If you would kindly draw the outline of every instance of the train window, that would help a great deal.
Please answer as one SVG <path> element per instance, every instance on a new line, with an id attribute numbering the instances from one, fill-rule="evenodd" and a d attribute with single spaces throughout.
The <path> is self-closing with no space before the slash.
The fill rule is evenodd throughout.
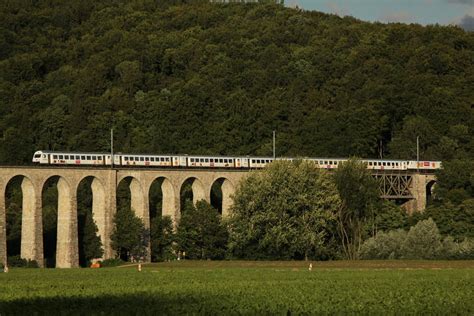
<path id="1" fill-rule="evenodd" d="M 66 160 L 70 159 L 68 157 L 70 156 L 66 155 L 64 157 L 65 161 Z"/>
<path id="2" fill-rule="evenodd" d="M 124 159 L 124 161 L 128 161 L 128 157 L 125 156 Z"/>
<path id="3" fill-rule="evenodd" d="M 223 159 L 218 159 L 219 161 L 219 163 L 223 163 Z"/>
<path id="4" fill-rule="evenodd" d="M 228 160 L 226 159 L 224 159 L 224 163 L 228 163 Z"/>
<path id="5" fill-rule="evenodd" d="M 63 155 L 59 155 L 59 159 L 63 159 Z"/>
<path id="6" fill-rule="evenodd" d="M 205 160 L 206 163 L 209 163 L 209 159 L 207 157 Z"/>
<path id="7" fill-rule="evenodd" d="M 154 157 L 150 157 L 150 161 L 155 162 L 155 158 Z M 156 158 L 158 162 L 159 159 L 160 158 Z"/>
<path id="8" fill-rule="evenodd" d="M 370 166 L 372 166 L 372 162 L 369 161 L 368 164 Z"/>
<path id="9" fill-rule="evenodd" d="M 327 165 L 328 163 L 328 161 L 324 161 L 324 164 Z"/>
<path id="10" fill-rule="evenodd" d="M 386 166 L 386 162 L 383 162 L 382 165 L 385 166 Z"/>
<path id="11" fill-rule="evenodd" d="M 255 160 L 253 158 L 251 162 L 254 163 L 255 163 Z"/>
<path id="12" fill-rule="evenodd" d="M 338 165 L 338 162 L 336 161 L 333 163 L 336 165 Z"/>
<path id="13" fill-rule="evenodd" d="M 168 158 L 167 156 L 166 161 L 169 162 L 170 160 L 169 156 Z"/>
<path id="14" fill-rule="evenodd" d="M 257 163 L 260 164 L 260 160 L 258 159 L 257 158 Z"/>
<path id="15" fill-rule="evenodd" d="M 102 156 L 99 156 L 97 157 L 100 162 L 102 160 Z"/>
<path id="16" fill-rule="evenodd" d="M 80 156 L 78 155 L 76 155 L 76 160 L 80 160 Z"/>
<path id="17" fill-rule="evenodd" d="M 149 157 L 145 157 L 145 159 L 144 157 L 145 161 L 149 161 Z"/>
<path id="18" fill-rule="evenodd" d="M 53 155 L 53 159 L 57 159 L 57 155 Z"/>
<path id="19" fill-rule="evenodd" d="M 194 162 L 194 158 L 190 158 L 190 161 L 193 162 Z"/>
<path id="20" fill-rule="evenodd" d="M 91 160 L 91 156 L 86 156 L 86 160 Z"/>
<path id="21" fill-rule="evenodd" d="M 97 160 L 97 157 L 96 156 L 92 156 L 92 160 Z"/>
<path id="22" fill-rule="evenodd" d="M 334 163 L 331 161 L 329 161 L 329 164 L 332 165 Z"/>
<path id="23" fill-rule="evenodd" d="M 144 157 L 140 157 L 140 161 L 144 161 Z"/>
<path id="24" fill-rule="evenodd" d="M 214 163 L 214 159 L 211 158 L 210 161 L 212 163 Z"/>

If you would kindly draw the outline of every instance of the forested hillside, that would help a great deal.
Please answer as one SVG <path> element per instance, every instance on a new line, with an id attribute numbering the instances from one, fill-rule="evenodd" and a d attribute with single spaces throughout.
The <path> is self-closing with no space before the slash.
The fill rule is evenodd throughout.
<path id="1" fill-rule="evenodd" d="M 382 149 L 384 157 L 415 158 L 416 135 L 420 135 L 422 159 L 472 158 L 474 153 L 473 118 L 474 94 L 474 35 L 456 27 L 366 23 L 355 19 L 293 9 L 274 4 L 220 4 L 198 1 L 183 4 L 179 1 L 81 0 L 13 1 L 0 3 L 0 164 L 28 164 L 35 150 L 42 149 L 84 151 L 109 151 L 109 129 L 114 128 L 116 137 L 115 151 L 127 152 L 223 154 L 228 155 L 271 155 L 272 130 L 277 130 L 277 154 L 296 156 L 347 156 L 378 157 Z"/>

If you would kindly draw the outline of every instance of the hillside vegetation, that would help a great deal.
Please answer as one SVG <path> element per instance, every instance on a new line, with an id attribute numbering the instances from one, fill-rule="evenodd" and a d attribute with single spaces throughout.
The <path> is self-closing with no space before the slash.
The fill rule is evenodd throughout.
<path id="1" fill-rule="evenodd" d="M 34 151 L 40 149 L 87 151 L 109 151 L 109 129 L 114 128 L 116 136 L 115 151 L 131 152 L 245 155 L 271 155 L 272 130 L 277 130 L 277 154 L 292 156 L 347 156 L 378 157 L 382 150 L 384 157 L 415 159 L 416 135 L 421 137 L 421 159 L 472 159 L 474 150 L 473 126 L 474 86 L 474 35 L 456 27 L 366 23 L 354 19 L 292 9 L 274 4 L 218 4 L 199 1 L 183 4 L 179 1 L 71 0 L 29 1 L 11 0 L 0 3 L 0 164 L 28 164 Z"/>

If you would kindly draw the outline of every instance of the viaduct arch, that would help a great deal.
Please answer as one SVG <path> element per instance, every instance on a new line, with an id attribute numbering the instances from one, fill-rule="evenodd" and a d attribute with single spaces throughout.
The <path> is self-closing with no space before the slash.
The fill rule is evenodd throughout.
<path id="1" fill-rule="evenodd" d="M 222 194 L 222 217 L 230 216 L 231 198 L 240 180 L 248 175 L 248 170 L 200 170 L 178 169 L 169 170 L 153 169 L 136 169 L 37 167 L 0 167 L 0 263 L 5 264 L 7 259 L 5 199 L 6 187 L 14 177 L 22 177 L 21 189 L 23 193 L 22 216 L 21 256 L 26 259 L 36 260 L 43 267 L 42 190 L 49 178 L 57 177 L 58 201 L 56 267 L 63 268 L 75 267 L 79 266 L 78 241 L 77 194 L 79 186 L 84 179 L 91 178 L 92 202 L 92 212 L 104 250 L 103 259 L 114 258 L 114 253 L 110 240 L 113 228 L 113 219 L 116 212 L 116 192 L 119 184 L 126 179 L 130 179 L 131 207 L 143 221 L 147 228 L 150 224 L 149 198 L 151 186 L 157 181 L 161 181 L 162 205 L 162 215 L 170 216 L 175 226 L 179 222 L 181 205 L 180 192 L 182 185 L 191 178 L 194 204 L 201 199 L 211 202 L 211 190 L 214 183 L 219 183 Z M 401 179 L 398 175 L 376 175 L 381 181 L 381 196 L 390 199 L 406 199 L 406 207 L 409 212 L 422 211 L 426 205 L 427 187 L 436 180 L 434 175 L 413 173 Z"/>

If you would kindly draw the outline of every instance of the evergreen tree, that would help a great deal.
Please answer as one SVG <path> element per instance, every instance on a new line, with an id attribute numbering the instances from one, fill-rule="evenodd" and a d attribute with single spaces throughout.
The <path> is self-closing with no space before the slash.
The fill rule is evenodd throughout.
<path id="1" fill-rule="evenodd" d="M 80 230 L 82 233 L 79 237 L 79 244 L 82 249 L 81 249 L 80 253 L 82 253 L 85 260 L 82 264 L 88 266 L 91 260 L 97 258 L 101 258 L 103 254 L 102 243 L 100 238 L 98 235 L 98 229 L 96 225 L 90 212 L 85 212 Z"/>
<path id="2" fill-rule="evenodd" d="M 188 201 L 182 213 L 176 235 L 177 248 L 181 253 L 185 252 L 186 258 L 193 259 L 222 259 L 225 257 L 228 234 L 226 228 L 221 222 L 221 217 L 217 210 L 213 208 L 210 204 L 204 201 L 198 201 L 195 206 Z"/>
<path id="3" fill-rule="evenodd" d="M 117 256 L 123 260 L 127 261 L 132 260 L 143 260 L 146 258 L 149 239 L 148 237 L 149 233 L 145 228 L 143 222 L 134 213 L 129 207 L 118 208 L 114 218 L 114 229 L 111 236 L 112 248 L 117 252 Z"/>
<path id="4" fill-rule="evenodd" d="M 170 216 L 157 216 L 151 220 L 151 227 L 150 231 L 151 243 L 151 257 L 152 261 L 164 261 L 169 260 L 175 257 L 173 251 L 172 247 L 174 239 L 173 230 L 173 224 Z"/>

